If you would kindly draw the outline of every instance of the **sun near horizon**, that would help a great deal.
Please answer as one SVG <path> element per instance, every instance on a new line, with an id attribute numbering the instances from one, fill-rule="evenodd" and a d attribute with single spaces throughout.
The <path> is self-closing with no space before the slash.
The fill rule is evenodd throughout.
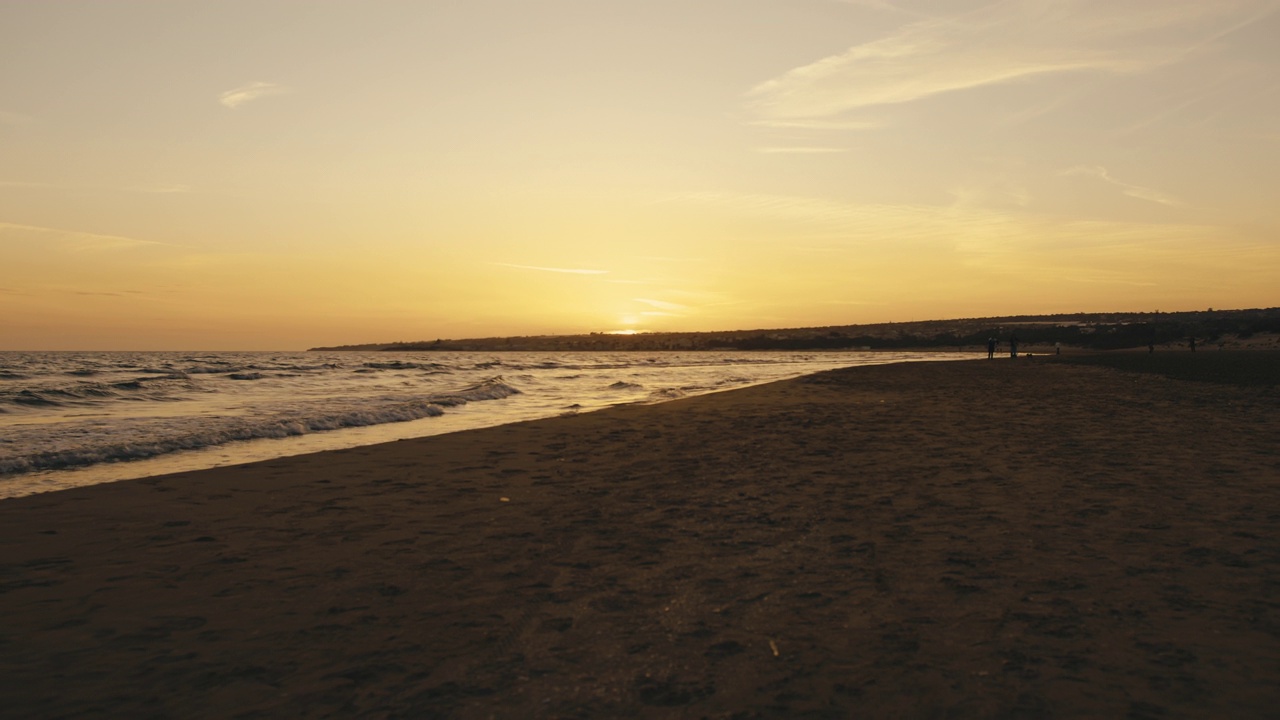
<path id="1" fill-rule="evenodd" d="M 1280 306 L 1280 213 L 1272 195 L 1280 183 L 1280 52 L 1280 0 L 1101 2 L 1094 0 L 710 0 L 629 4 L 576 0 L 551 3 L 222 3 L 70 0 L 0 6 L 0 306 L 0 349 L 281 349 L 450 337 L 801 327 L 1020 314 Z"/>

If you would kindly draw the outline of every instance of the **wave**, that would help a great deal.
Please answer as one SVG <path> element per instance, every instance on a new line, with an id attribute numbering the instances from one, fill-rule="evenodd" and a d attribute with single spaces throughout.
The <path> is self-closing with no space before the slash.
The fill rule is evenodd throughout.
<path id="1" fill-rule="evenodd" d="M 131 441 L 56 451 L 48 451 L 14 457 L 0 457 L 0 475 L 80 467 L 104 462 L 138 460 L 184 450 L 196 450 L 235 441 L 282 438 L 332 430 L 415 420 L 443 415 L 446 407 L 454 407 L 477 401 L 500 399 L 521 393 L 498 377 L 452 392 L 436 394 L 424 398 L 396 402 L 376 407 L 360 408 L 332 413 L 321 413 L 308 417 L 284 415 L 261 419 L 227 418 L 217 427 L 163 437 L 151 435 Z"/>
<path id="2" fill-rule="evenodd" d="M 378 370 L 410 370 L 417 369 L 440 372 L 447 372 L 450 370 L 449 366 L 430 362 L 409 362 L 396 360 L 394 361 L 368 362 L 363 363 L 361 367 Z"/>
<path id="3" fill-rule="evenodd" d="M 134 371 L 149 374 L 168 376 L 183 374 L 185 372 L 172 367 L 121 367 L 120 369 L 126 371 Z M 208 370 L 209 373 L 218 372 L 226 372 L 225 368 L 214 370 Z"/>
<path id="4" fill-rule="evenodd" d="M 631 390 L 640 389 L 644 386 L 638 384 L 621 381 L 617 381 L 607 387 L 607 389 L 614 390 Z"/>
<path id="5" fill-rule="evenodd" d="M 196 386 L 187 377 L 174 375 L 163 375 L 138 378 L 109 383 L 83 381 L 68 385 L 0 390 L 0 406 L 50 407 L 79 406 L 95 404 L 114 399 L 133 400 L 175 400 L 175 391 L 181 392 L 194 390 Z"/>
<path id="6" fill-rule="evenodd" d="M 340 369 L 343 367 L 336 363 L 306 364 L 296 364 L 289 363 L 280 365 L 277 369 L 303 372 Z"/>
<path id="7" fill-rule="evenodd" d="M 331 363 L 319 364 L 271 363 L 235 363 L 228 361 L 208 361 L 202 364 L 186 365 L 180 368 L 170 365 L 155 367 L 138 368 L 137 371 L 146 373 L 178 376 L 247 373 L 262 371 L 283 371 L 306 372 L 340 369 L 339 365 Z"/>
<path id="8" fill-rule="evenodd" d="M 433 396 L 433 402 L 442 406 L 449 407 L 465 404 L 468 402 L 501 399 L 522 393 L 518 389 L 507 384 L 501 376 L 496 376 L 454 392 L 440 394 Z"/>

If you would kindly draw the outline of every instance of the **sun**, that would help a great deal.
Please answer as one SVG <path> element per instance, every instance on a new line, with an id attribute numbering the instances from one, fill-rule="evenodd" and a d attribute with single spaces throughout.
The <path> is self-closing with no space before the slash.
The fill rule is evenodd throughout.
<path id="1" fill-rule="evenodd" d="M 617 335 L 632 335 L 639 334 L 643 331 L 635 327 L 640 321 L 639 317 L 634 315 L 624 315 L 619 318 L 620 324 L 625 327 L 622 329 L 614 330 L 606 332 L 606 334 Z"/>

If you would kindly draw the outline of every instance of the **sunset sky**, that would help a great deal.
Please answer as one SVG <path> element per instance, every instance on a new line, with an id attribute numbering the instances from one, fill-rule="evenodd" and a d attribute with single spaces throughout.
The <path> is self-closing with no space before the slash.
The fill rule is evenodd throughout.
<path id="1" fill-rule="evenodd" d="M 388 1 L 0 0 L 0 349 L 299 349 L 315 345 L 623 330 L 707 330 L 810 326 L 1034 313 L 1271 307 L 1280 297 L 1280 0 L 442 0 Z"/>

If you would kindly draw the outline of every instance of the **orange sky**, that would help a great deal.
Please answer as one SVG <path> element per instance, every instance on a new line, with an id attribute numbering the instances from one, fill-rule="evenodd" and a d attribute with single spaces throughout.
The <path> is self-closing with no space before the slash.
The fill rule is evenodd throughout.
<path id="1" fill-rule="evenodd" d="M 585 0 L 437 2 L 62 1 L 0 4 L 0 349 L 290 349 L 345 343 L 620 330 L 698 330 L 825 325 L 1024 313 L 1280 306 L 1280 125 L 1280 0 L 1003 0 L 650 0 L 642 4 Z"/>

